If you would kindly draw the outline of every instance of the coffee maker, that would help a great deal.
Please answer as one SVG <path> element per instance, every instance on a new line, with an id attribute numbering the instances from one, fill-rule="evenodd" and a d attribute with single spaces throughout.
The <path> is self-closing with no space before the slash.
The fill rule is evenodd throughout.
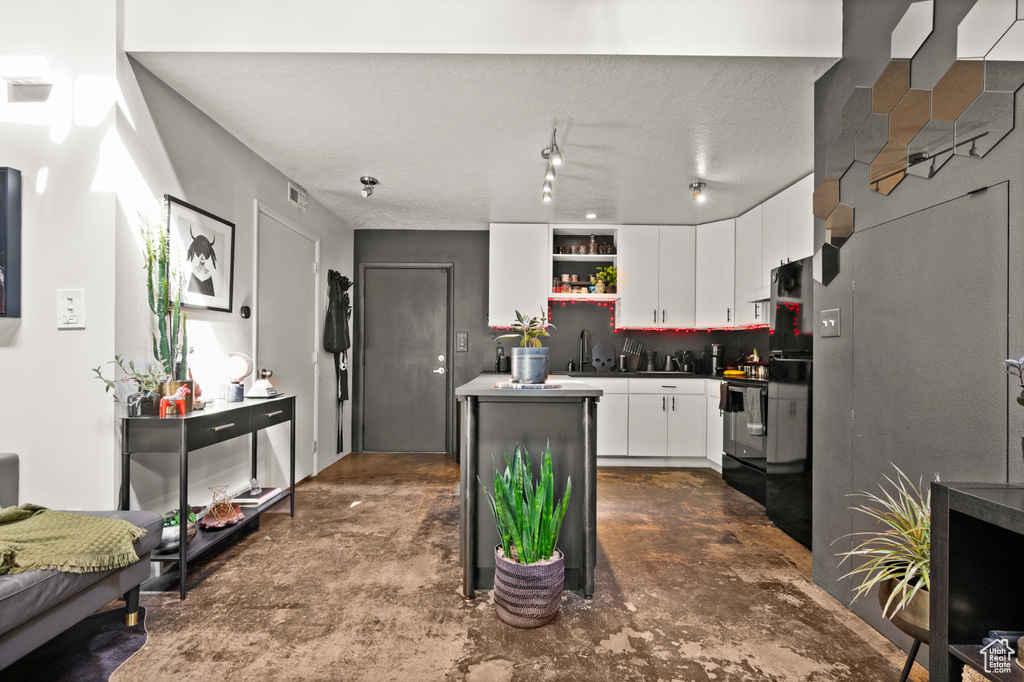
<path id="1" fill-rule="evenodd" d="M 709 371 L 713 375 L 721 375 L 724 370 L 724 349 L 722 344 L 711 344 L 709 353 L 711 366 Z"/>

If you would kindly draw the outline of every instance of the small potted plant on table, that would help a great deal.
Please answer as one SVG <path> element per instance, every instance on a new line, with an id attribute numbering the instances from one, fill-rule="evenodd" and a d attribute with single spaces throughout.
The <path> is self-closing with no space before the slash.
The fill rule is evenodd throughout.
<path id="1" fill-rule="evenodd" d="M 493 513 L 501 544 L 495 547 L 494 601 L 499 618 L 507 624 L 521 628 L 535 628 L 546 624 L 555 618 L 559 609 L 564 583 L 564 557 L 556 545 L 569 501 L 571 489 L 571 477 L 567 478 L 564 495 L 558 505 L 554 503 L 555 496 L 552 458 L 549 445 L 544 454 L 539 482 L 535 483 L 527 450 L 517 444 L 512 458 L 505 452 L 506 469 L 503 474 L 495 467 L 492 496 L 481 482 Z"/>
<path id="2" fill-rule="evenodd" d="M 541 384 L 547 380 L 549 364 L 549 349 L 542 346 L 539 336 L 549 336 L 546 327 L 554 329 L 554 325 L 549 324 L 543 310 L 539 316 L 525 316 L 516 310 L 516 321 L 510 326 L 514 332 L 496 337 L 495 341 L 506 338 L 520 338 L 520 346 L 512 348 L 511 359 L 511 381 L 515 383 Z"/>
<path id="3" fill-rule="evenodd" d="M 114 402 L 124 402 L 127 406 L 129 416 L 156 416 L 159 411 L 160 396 L 159 391 L 160 386 L 166 379 L 166 375 L 159 369 L 153 366 L 137 370 L 134 360 L 127 361 L 120 355 L 115 355 L 114 360 L 109 363 L 115 365 L 115 378 L 109 379 L 103 375 L 101 367 L 92 368 L 97 378 L 105 382 L 105 392 L 114 391 Z M 126 384 L 134 387 L 137 391 L 129 395 L 122 401 L 118 393 L 118 384 Z M 122 378 L 116 378 L 117 370 L 121 370 Z"/>

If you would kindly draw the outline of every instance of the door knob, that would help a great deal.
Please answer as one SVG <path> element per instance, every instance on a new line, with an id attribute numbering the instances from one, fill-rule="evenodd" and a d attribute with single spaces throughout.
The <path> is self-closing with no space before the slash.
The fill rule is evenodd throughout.
<path id="1" fill-rule="evenodd" d="M 443 375 L 445 373 L 445 369 L 446 368 L 442 367 L 431 371 L 434 373 Z"/>

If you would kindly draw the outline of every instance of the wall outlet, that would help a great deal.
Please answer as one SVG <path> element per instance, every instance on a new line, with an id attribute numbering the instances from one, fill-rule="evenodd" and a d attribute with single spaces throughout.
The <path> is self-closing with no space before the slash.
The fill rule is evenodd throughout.
<path id="1" fill-rule="evenodd" d="M 821 310 L 820 337 L 840 337 L 840 309 Z"/>
<path id="2" fill-rule="evenodd" d="M 456 332 L 456 352 L 468 352 L 469 348 L 468 341 L 468 332 Z"/>
<path id="3" fill-rule="evenodd" d="M 58 289 L 57 294 L 57 329 L 82 329 L 86 328 L 85 319 L 84 289 Z"/>

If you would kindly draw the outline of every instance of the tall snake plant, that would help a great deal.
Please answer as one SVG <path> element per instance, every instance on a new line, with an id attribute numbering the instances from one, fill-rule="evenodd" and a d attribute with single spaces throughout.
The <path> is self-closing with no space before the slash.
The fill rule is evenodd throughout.
<path id="1" fill-rule="evenodd" d="M 142 232 L 145 246 L 147 291 L 150 309 L 156 317 L 157 333 L 153 334 L 153 355 L 170 379 L 181 381 L 188 379 L 187 356 L 188 352 L 186 322 L 187 317 L 181 307 L 182 287 L 180 275 L 172 265 L 169 232 L 162 224 L 153 225 L 143 220 Z"/>
<path id="2" fill-rule="evenodd" d="M 528 451 L 517 443 L 512 458 L 504 451 L 506 470 L 502 473 L 495 464 L 493 496 L 477 477 L 487 496 L 496 524 L 505 557 L 518 563 L 529 564 L 550 558 L 555 548 L 569 501 L 571 489 L 571 476 L 567 480 L 563 499 L 555 506 L 552 454 L 548 443 L 543 459 L 539 482 L 534 482 Z"/>

